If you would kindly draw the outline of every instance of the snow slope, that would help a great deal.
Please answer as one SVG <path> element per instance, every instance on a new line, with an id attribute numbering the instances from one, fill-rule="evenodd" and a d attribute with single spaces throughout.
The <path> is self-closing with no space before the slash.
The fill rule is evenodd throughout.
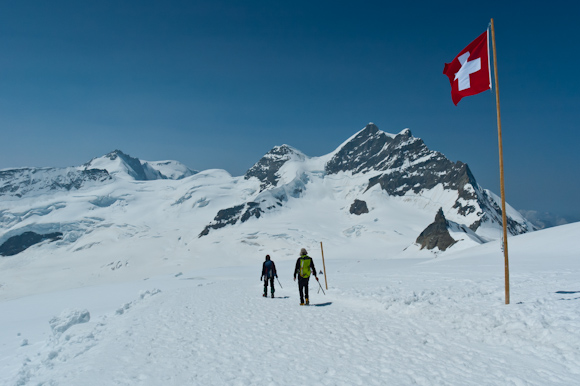
<path id="1" fill-rule="evenodd" d="M 167 274 L 184 270 L 249 264 L 253 256 L 274 253 L 281 259 L 294 259 L 297 245 L 311 248 L 322 241 L 333 245 L 348 256 L 368 255 L 369 244 L 377 252 L 373 256 L 384 258 L 419 256 L 433 257 L 433 253 L 418 250 L 415 241 L 441 207 L 449 221 L 457 225 L 450 231 L 457 242 L 446 253 L 470 248 L 480 243 L 498 239 L 501 234 L 498 198 L 478 185 L 465 163 L 453 163 L 437 152 L 430 151 L 421 140 L 405 129 L 396 135 L 384 133 L 371 123 L 334 151 L 322 157 L 309 157 L 288 145 L 274 147 L 243 176 L 233 177 L 224 170 L 207 170 L 197 173 L 174 161 L 147 162 L 137 159 L 117 150 L 77 168 L 0 170 L 0 254 L 5 256 L 0 258 L 0 300 L 9 300 L 41 292 L 64 290 L 102 284 L 142 280 L 154 273 Z M 514 234 L 534 229 L 521 215 L 508 206 L 508 229 Z M 363 202 L 367 213 L 357 213 L 350 209 L 355 202 Z M 36 244 L 29 240 L 44 240 Z"/>
<path id="2" fill-rule="evenodd" d="M 237 266 L 225 255 L 211 268 L 172 265 L 175 272 L 154 274 L 144 279 L 105 280 L 93 285 L 76 286 L 75 279 L 52 270 L 50 279 L 72 282 L 51 293 L 39 290 L 0 302 L 0 385 L 300 385 L 574 385 L 580 380 L 580 249 L 575 242 L 580 230 L 580 222 L 509 238 L 512 304 L 504 305 L 503 257 L 498 240 L 434 257 L 429 252 L 409 258 L 384 258 L 380 243 L 359 244 L 357 251 L 332 243 L 323 244 L 328 282 L 326 295 L 317 292 L 316 282 L 311 280 L 311 302 L 319 306 L 299 307 L 296 284 L 292 280 L 293 265 L 300 246 L 307 246 L 319 271 L 322 267 L 320 251 L 314 243 L 295 246 L 293 256 L 283 256 L 268 244 L 261 255 L 246 259 L 246 264 Z M 259 277 L 263 255 L 269 251 L 278 267 L 282 288 L 277 284 L 276 299 L 262 298 Z M 13 271 L 24 277 L 39 275 L 27 265 Z M 221 240 L 222 244 L 237 245 L 235 240 Z"/>
<path id="3" fill-rule="evenodd" d="M 442 203 L 453 202 L 453 195 L 439 187 L 426 197 L 409 194 L 403 197 L 391 197 L 377 186 L 364 193 L 371 212 L 360 217 L 349 213 L 349 205 L 365 190 L 364 176 L 342 172 L 317 180 L 317 160 L 313 160 L 305 180 L 291 176 L 303 176 L 303 164 L 289 163 L 282 170 L 282 177 L 295 182 L 258 194 L 259 201 L 275 201 L 274 196 L 286 196 L 283 208 L 277 206 L 259 219 L 251 218 L 246 222 L 232 227 L 210 231 L 208 235 L 200 238 L 199 234 L 220 210 L 254 199 L 260 188 L 259 180 L 232 176 L 224 170 L 207 170 L 181 180 L 167 180 L 139 181 L 121 178 L 108 183 L 65 193 L 54 193 L 5 199 L 0 206 L 0 224 L 9 229 L 0 235 L 0 244 L 13 236 L 29 231 L 44 234 L 54 232 L 64 232 L 63 240 L 35 245 L 15 256 L 0 258 L 0 300 L 23 296 L 40 291 L 52 291 L 103 283 L 144 279 L 152 272 L 169 273 L 185 269 L 248 264 L 256 254 L 274 253 L 284 259 L 294 258 L 297 243 L 309 248 L 322 241 L 334 244 L 344 252 L 355 255 L 372 244 L 380 257 L 395 257 L 403 251 L 415 251 L 413 244 L 416 238 L 429 223 Z M 459 245 L 464 248 L 477 244 L 469 238 Z M 301 188 L 299 198 L 293 197 L 295 189 Z M 28 276 L 23 275 L 24 269 L 35 274 Z"/>

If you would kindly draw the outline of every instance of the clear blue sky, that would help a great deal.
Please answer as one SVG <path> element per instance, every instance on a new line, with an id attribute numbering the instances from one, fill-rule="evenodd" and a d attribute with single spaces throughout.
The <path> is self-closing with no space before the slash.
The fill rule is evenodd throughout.
<path id="1" fill-rule="evenodd" d="M 234 175 L 241 175 L 275 145 L 290 144 L 312 157 L 328 153 L 370 121 L 386 132 L 396 133 L 408 127 L 432 149 L 469 164 L 479 184 L 499 194 L 499 177 L 495 95 L 489 92 L 463 99 L 456 108 L 451 101 L 448 79 L 442 74 L 443 66 L 486 29 L 491 17 L 495 20 L 504 147 L 507 201 L 518 209 L 531 209 L 580 218 L 580 159 L 579 152 L 580 93 L 579 4 L 560 0 L 536 5 L 528 1 L 495 2 L 281 1 L 7 1 L 0 3 L 0 169 L 27 166 L 76 166 L 116 149 L 145 160 L 175 159 L 194 169 L 224 168 Z"/>

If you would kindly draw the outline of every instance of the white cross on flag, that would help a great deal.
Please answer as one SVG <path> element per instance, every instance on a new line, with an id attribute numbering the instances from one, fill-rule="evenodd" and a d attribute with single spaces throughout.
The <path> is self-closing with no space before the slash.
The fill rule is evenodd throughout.
<path id="1" fill-rule="evenodd" d="M 446 63 L 443 72 L 449 78 L 452 88 L 451 93 L 453 102 L 456 106 L 463 97 L 474 95 L 487 90 L 491 89 L 491 76 L 489 63 L 488 40 L 488 32 L 486 31 L 472 42 L 457 55 L 451 63 Z"/>

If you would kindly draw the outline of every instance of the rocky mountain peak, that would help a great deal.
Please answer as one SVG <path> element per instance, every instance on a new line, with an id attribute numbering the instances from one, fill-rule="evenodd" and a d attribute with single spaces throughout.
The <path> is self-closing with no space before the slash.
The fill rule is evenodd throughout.
<path id="1" fill-rule="evenodd" d="M 402 130 L 398 135 L 410 137 L 412 137 L 412 134 L 410 129 L 406 128 L 407 129 Z"/>
<path id="2" fill-rule="evenodd" d="M 325 169 L 328 174 L 335 174 L 344 171 L 352 171 L 353 173 L 364 172 L 370 169 L 380 161 L 379 157 L 381 152 L 388 144 L 392 142 L 392 137 L 379 130 L 375 124 L 369 123 L 364 129 L 359 132 L 341 147 L 326 165 Z"/>
<path id="3" fill-rule="evenodd" d="M 110 160 L 114 160 L 118 158 L 118 157 L 125 158 L 134 159 L 120 150 L 117 149 L 105 155 L 105 157 L 109 158 Z"/>
<path id="4" fill-rule="evenodd" d="M 380 131 L 377 125 L 376 126 L 373 122 L 369 122 L 361 132 L 362 133 L 366 133 L 366 135 L 372 135 L 377 133 Z"/>
<path id="5" fill-rule="evenodd" d="M 293 160 L 303 161 L 307 158 L 302 152 L 290 146 L 284 144 L 280 146 L 276 146 L 267 153 L 255 164 L 248 170 L 244 176 L 245 180 L 253 177 L 257 178 L 261 181 L 260 190 L 262 191 L 275 186 L 280 178 L 278 172 L 288 161 Z"/>
<path id="6" fill-rule="evenodd" d="M 434 222 L 427 227 L 419 236 L 416 241 L 417 244 L 421 245 L 421 249 L 426 248 L 430 250 L 437 248 L 441 251 L 444 251 L 457 242 L 451 236 L 448 229 L 449 225 L 444 215 L 442 207 L 440 208 L 436 214 Z"/>

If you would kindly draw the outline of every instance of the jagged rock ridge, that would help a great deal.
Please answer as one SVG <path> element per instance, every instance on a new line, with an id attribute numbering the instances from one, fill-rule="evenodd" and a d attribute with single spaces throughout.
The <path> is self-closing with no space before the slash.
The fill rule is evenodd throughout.
<path id="1" fill-rule="evenodd" d="M 468 185 L 476 186 L 475 179 L 467 165 L 461 162 L 454 163 L 450 161 L 441 153 L 429 150 L 421 139 L 413 137 L 410 130 L 406 129 L 394 137 L 380 131 L 376 125 L 370 123 L 350 141 L 341 148 L 327 164 L 325 169 L 328 174 L 334 174 L 339 172 L 366 173 L 373 171 L 384 172 L 370 178 L 367 191 L 377 184 L 391 196 L 404 196 L 407 192 L 412 191 L 417 194 L 424 190 L 429 190 L 441 183 L 445 189 L 457 190 L 459 194 L 455 207 L 464 215 L 475 212 L 476 208 L 463 202 L 468 202 L 477 198 L 474 191 L 464 188 Z"/>
<path id="2" fill-rule="evenodd" d="M 436 248 L 443 252 L 457 242 L 451 236 L 448 229 L 449 225 L 444 215 L 442 208 L 440 208 L 435 217 L 434 222 L 427 227 L 419 236 L 416 241 L 417 244 L 421 245 L 421 249 L 427 248 L 425 249 L 432 250 Z"/>
<path id="3" fill-rule="evenodd" d="M 324 178 L 341 173 L 369 175 L 363 195 L 377 185 L 392 197 L 403 197 L 411 194 L 420 195 L 439 186 L 444 190 L 457 192 L 457 197 L 452 207 L 458 217 L 464 218 L 467 226 L 473 231 L 477 231 L 482 223 L 501 224 L 501 210 L 495 198 L 478 185 L 467 164 L 458 161 L 454 163 L 439 152 L 430 150 L 420 138 L 413 137 L 411 131 L 406 129 L 395 135 L 380 131 L 375 124 L 371 123 L 336 150 L 324 165 Z M 313 174 L 297 173 L 294 180 L 281 182 L 281 172 L 290 161 L 306 163 L 310 159 L 286 144 L 272 149 L 245 174 L 245 179 L 256 178 L 260 181 L 260 194 L 269 191 L 273 193 L 278 189 L 288 190 L 291 184 L 301 181 L 304 182 L 296 186 L 293 196 L 297 197 Z M 199 237 L 207 235 L 210 229 L 217 229 L 227 225 L 232 225 L 242 218 L 258 217 L 276 206 L 263 206 L 259 199 L 255 198 L 218 214 L 212 223 L 205 228 Z M 508 216 L 508 229 L 511 234 L 518 234 L 533 230 L 531 224 L 525 221 L 518 221 Z M 276 205 L 283 205 L 284 199 L 279 199 Z M 246 210 L 243 214 L 237 212 Z"/>
<path id="4" fill-rule="evenodd" d="M 227 225 L 232 225 L 238 222 L 238 220 L 244 223 L 251 217 L 259 218 L 263 211 L 256 202 L 248 202 L 248 203 L 236 206 L 231 208 L 220 210 L 214 219 L 214 222 L 206 226 L 199 236 L 199 237 L 207 235 L 211 229 L 219 229 L 224 227 Z"/>

